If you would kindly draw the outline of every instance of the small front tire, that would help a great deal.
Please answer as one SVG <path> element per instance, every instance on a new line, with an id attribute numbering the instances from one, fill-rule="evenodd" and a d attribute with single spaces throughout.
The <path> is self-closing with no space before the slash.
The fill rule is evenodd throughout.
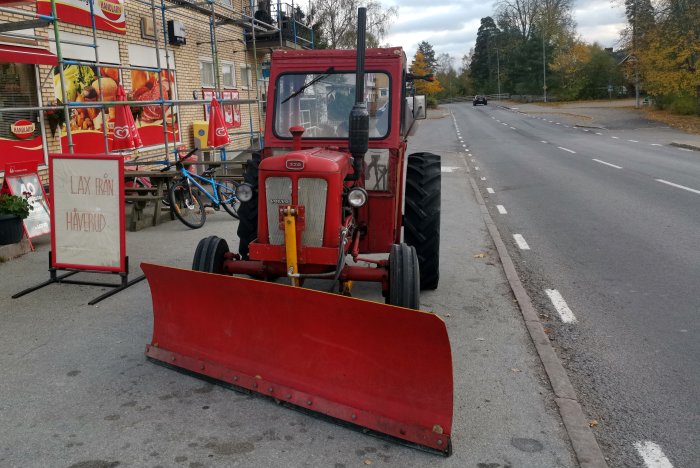
<path id="1" fill-rule="evenodd" d="M 389 256 L 389 290 L 387 296 L 387 303 L 392 305 L 414 309 L 420 309 L 420 275 L 418 259 L 415 248 L 404 243 L 392 245 Z"/>
<path id="2" fill-rule="evenodd" d="M 225 240 L 216 236 L 210 236 L 200 240 L 195 251 L 192 267 L 192 270 L 218 274 L 224 274 L 224 268 L 225 254 L 230 251 Z"/>

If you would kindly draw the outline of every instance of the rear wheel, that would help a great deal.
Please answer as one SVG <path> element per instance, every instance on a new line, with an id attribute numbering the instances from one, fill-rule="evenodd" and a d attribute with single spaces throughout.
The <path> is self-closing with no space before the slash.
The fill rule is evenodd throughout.
<path id="1" fill-rule="evenodd" d="M 419 263 L 415 248 L 404 243 L 392 245 L 389 256 L 389 289 L 387 297 L 387 303 L 398 306 L 414 309 L 418 309 L 420 306 L 419 289 L 420 291 L 420 282 Z"/>
<path id="2" fill-rule="evenodd" d="M 238 183 L 232 179 L 225 179 L 217 182 L 216 188 L 220 202 L 224 209 L 232 216 L 237 219 L 239 218 L 238 213 L 238 209 L 240 202 L 236 197 L 235 193 Z"/>
<path id="3" fill-rule="evenodd" d="M 181 180 L 176 182 L 170 187 L 169 196 L 171 209 L 177 218 L 184 224 L 189 227 L 194 229 L 199 228 L 205 223 L 206 218 L 206 214 L 199 189 L 194 188 L 190 190 L 190 187 L 186 180 Z"/>
<path id="4" fill-rule="evenodd" d="M 195 251 L 192 267 L 193 270 L 211 273 L 224 274 L 224 266 L 225 255 L 229 250 L 227 243 L 225 240 L 216 236 L 210 236 L 200 240 Z"/>
<path id="5" fill-rule="evenodd" d="M 440 156 L 430 153 L 415 153 L 408 156 L 406 183 L 406 189 L 405 212 L 403 220 L 404 228 L 404 241 L 415 248 L 420 266 L 420 285 L 422 289 L 437 289 L 439 281 L 440 220 L 441 206 L 441 165 Z"/>
<path id="6" fill-rule="evenodd" d="M 239 224 L 237 230 L 237 234 L 239 238 L 239 253 L 242 259 L 246 260 L 249 256 L 249 243 L 257 239 L 258 215 L 258 172 L 261 156 L 259 153 L 254 153 L 246 166 L 246 171 L 244 175 L 244 181 L 252 186 L 253 190 L 253 197 L 249 201 L 241 203 L 238 209 Z"/>

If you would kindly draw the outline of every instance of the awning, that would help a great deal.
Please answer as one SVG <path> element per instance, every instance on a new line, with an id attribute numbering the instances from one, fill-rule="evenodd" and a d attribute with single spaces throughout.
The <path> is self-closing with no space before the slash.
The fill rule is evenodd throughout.
<path id="1" fill-rule="evenodd" d="M 0 44 L 0 62 L 13 62 L 33 64 L 54 65 L 58 65 L 57 56 L 45 49 L 4 44 Z"/>

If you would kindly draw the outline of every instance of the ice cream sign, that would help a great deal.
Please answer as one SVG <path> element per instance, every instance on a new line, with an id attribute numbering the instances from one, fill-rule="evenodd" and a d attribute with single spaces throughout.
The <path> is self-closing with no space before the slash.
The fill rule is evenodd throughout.
<path id="1" fill-rule="evenodd" d="M 35 130 L 35 124 L 27 120 L 19 120 L 10 125 L 10 129 L 13 134 L 18 138 L 24 140 L 32 137 Z"/>
<path id="2" fill-rule="evenodd" d="M 96 27 L 102 30 L 124 34 L 126 30 L 124 0 L 63 0 L 56 3 L 58 18 L 62 21 L 88 27 L 92 25 L 90 2 L 93 3 L 92 9 L 94 13 Z M 51 4 L 50 0 L 37 0 L 37 7 L 38 13 L 46 15 L 51 15 Z"/>

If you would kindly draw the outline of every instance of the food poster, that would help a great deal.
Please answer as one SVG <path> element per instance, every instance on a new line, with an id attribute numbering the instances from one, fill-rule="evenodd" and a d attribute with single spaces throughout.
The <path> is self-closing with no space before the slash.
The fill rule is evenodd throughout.
<path id="1" fill-rule="evenodd" d="M 64 73 L 68 103 L 84 103 L 116 100 L 117 87 L 121 80 L 119 69 L 100 67 L 101 76 L 98 80 L 97 67 L 84 65 L 64 65 Z M 113 107 L 102 113 L 100 107 L 70 108 L 70 127 L 75 153 L 95 154 L 105 152 L 103 132 L 104 125 L 107 129 L 109 151 L 111 149 L 111 139 L 114 123 L 115 111 Z M 54 75 L 54 93 L 56 100 L 62 102 L 62 89 L 59 68 L 55 66 Z M 66 127 L 61 127 L 61 144 L 64 152 L 69 151 Z"/>
<path id="2" fill-rule="evenodd" d="M 163 125 L 167 128 L 168 142 L 176 142 L 179 138 L 179 123 L 176 106 L 154 104 L 142 107 L 131 105 L 133 116 L 144 146 L 150 146 L 164 143 L 164 136 Z M 151 72 L 140 70 L 131 70 L 132 91 L 128 95 L 129 101 L 157 101 L 161 99 L 161 93 L 158 72 Z M 162 80 L 163 96 L 165 100 L 176 100 L 175 92 L 176 88 L 175 72 L 164 70 L 159 73 Z M 165 115 L 162 114 L 165 109 Z"/>
<path id="3" fill-rule="evenodd" d="M 241 127 L 242 123 L 241 117 L 240 106 L 232 104 L 224 104 L 222 107 L 224 116 L 224 120 L 227 128 L 236 128 Z M 225 90 L 221 92 L 223 100 L 239 99 L 239 91 L 235 90 Z"/>
<path id="4" fill-rule="evenodd" d="M 215 94 L 215 90 L 213 89 L 203 89 L 202 92 L 203 99 L 208 102 L 206 103 L 204 107 L 205 119 L 207 122 L 209 119 L 209 109 L 210 107 L 209 102 L 214 98 Z"/>
<path id="5" fill-rule="evenodd" d="M 14 176 L 8 174 L 5 178 L 5 183 L 8 187 L 11 194 L 17 195 L 25 197 L 32 208 L 27 218 L 23 219 L 23 223 L 29 238 L 33 238 L 50 233 L 50 212 L 47 199 L 37 173 L 33 172 L 31 173 Z"/>

